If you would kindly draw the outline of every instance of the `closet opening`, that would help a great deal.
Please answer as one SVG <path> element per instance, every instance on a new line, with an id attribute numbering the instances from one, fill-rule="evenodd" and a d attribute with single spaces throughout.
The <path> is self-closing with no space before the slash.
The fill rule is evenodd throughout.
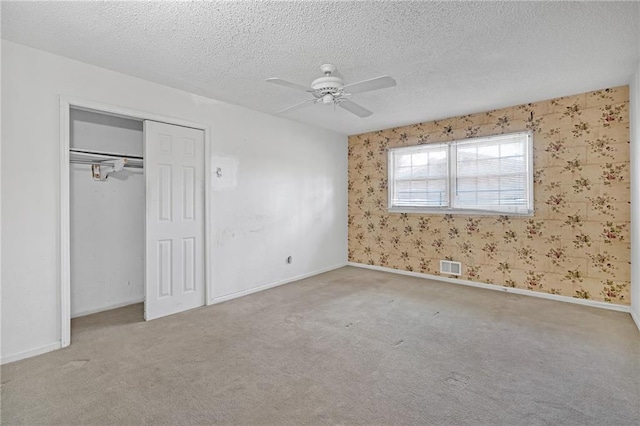
<path id="1" fill-rule="evenodd" d="M 144 133 L 143 121 L 72 108 L 69 114 L 69 174 L 70 254 L 70 315 L 72 319 L 129 305 L 139 304 L 137 309 L 133 307 L 128 311 L 139 311 L 139 320 L 143 321 L 145 243 L 145 183 L 143 153 Z"/>
<path id="2" fill-rule="evenodd" d="M 60 96 L 60 347 L 67 347 L 71 342 L 71 318 L 78 318 L 79 329 L 87 325 L 94 327 L 96 317 L 80 320 L 88 315 L 101 312 L 100 317 L 119 324 L 151 320 L 210 304 L 210 272 L 206 261 L 210 240 L 208 228 L 210 223 L 209 199 L 211 156 L 208 126 L 180 119 L 73 98 Z"/>

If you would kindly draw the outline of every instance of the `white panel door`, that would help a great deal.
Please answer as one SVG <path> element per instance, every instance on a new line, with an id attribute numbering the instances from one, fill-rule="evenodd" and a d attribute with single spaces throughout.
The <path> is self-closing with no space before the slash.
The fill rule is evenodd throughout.
<path id="1" fill-rule="evenodd" d="M 146 237 L 145 280 L 145 319 L 150 320 L 204 305 L 204 131 L 152 121 L 144 121 L 145 142 L 144 153 L 144 163 L 146 183 Z"/>

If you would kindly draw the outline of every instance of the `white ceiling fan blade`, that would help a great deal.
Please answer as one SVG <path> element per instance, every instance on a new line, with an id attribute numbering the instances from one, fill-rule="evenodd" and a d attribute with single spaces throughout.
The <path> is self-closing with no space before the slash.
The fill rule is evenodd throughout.
<path id="1" fill-rule="evenodd" d="M 277 78 L 268 78 L 266 81 L 271 83 L 298 90 L 307 91 L 311 91 L 310 88 L 299 84 L 287 81 Z"/>
<path id="2" fill-rule="evenodd" d="M 362 118 L 367 117 L 373 114 L 372 112 L 361 106 L 347 99 L 341 101 L 338 105 L 342 108 Z"/>
<path id="3" fill-rule="evenodd" d="M 392 87 L 396 85 L 396 81 L 388 75 L 386 76 L 382 76 L 371 79 L 349 84 L 345 85 L 344 88 L 345 92 L 352 94 L 354 94 L 386 88 Z"/>
<path id="4" fill-rule="evenodd" d="M 313 103 L 315 103 L 316 99 L 308 99 L 308 100 L 284 109 L 276 113 L 277 114 L 281 114 L 302 108 L 309 105 Z"/>

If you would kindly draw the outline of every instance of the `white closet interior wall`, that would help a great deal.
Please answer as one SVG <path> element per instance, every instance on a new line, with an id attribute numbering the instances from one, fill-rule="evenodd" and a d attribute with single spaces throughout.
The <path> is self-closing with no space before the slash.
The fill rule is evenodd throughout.
<path id="1" fill-rule="evenodd" d="M 144 237 L 145 203 L 143 170 L 127 168 L 110 176 L 106 181 L 93 181 L 90 165 L 70 164 L 71 307 L 71 316 L 75 317 L 144 301 Z M 70 148 L 143 156 L 143 122 L 86 111 L 72 109 L 70 115 Z"/>

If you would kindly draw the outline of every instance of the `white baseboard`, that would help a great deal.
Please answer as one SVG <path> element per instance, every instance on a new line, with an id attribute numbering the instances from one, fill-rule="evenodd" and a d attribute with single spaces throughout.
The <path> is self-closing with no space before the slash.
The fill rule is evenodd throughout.
<path id="1" fill-rule="evenodd" d="M 347 266 L 347 262 L 343 262 L 332 266 L 300 275 L 282 280 L 262 285 L 249 289 L 217 297 L 210 299 L 208 305 L 211 305 L 224 302 L 268 289 L 293 282 L 297 281 L 317 275 Z"/>
<path id="2" fill-rule="evenodd" d="M 391 268 L 348 262 L 348 265 L 356 267 L 421 278 L 481 288 L 485 289 L 510 293 L 570 303 L 610 310 L 629 313 L 633 314 L 629 306 L 608 303 L 599 301 L 595 301 L 545 293 L 536 292 L 529 290 L 507 287 L 491 284 L 482 283 L 459 279 L 409 271 L 400 270 Z M 634 318 L 637 324 L 639 322 Z"/>
<path id="3" fill-rule="evenodd" d="M 640 315 L 634 311 L 630 309 L 630 313 L 634 322 L 640 332 Z"/>
<path id="4" fill-rule="evenodd" d="M 111 305 L 105 306 L 98 308 L 86 310 L 75 313 L 71 313 L 71 319 L 85 316 L 101 312 L 127 306 L 144 302 L 144 295 L 140 298 L 136 299 Z"/>
<path id="5" fill-rule="evenodd" d="M 1 360 L 0 364 L 5 364 L 21 360 L 27 358 L 53 351 L 61 348 L 61 341 L 52 343 L 36 348 L 25 351 L 19 352 L 15 354 L 4 356 Z"/>

